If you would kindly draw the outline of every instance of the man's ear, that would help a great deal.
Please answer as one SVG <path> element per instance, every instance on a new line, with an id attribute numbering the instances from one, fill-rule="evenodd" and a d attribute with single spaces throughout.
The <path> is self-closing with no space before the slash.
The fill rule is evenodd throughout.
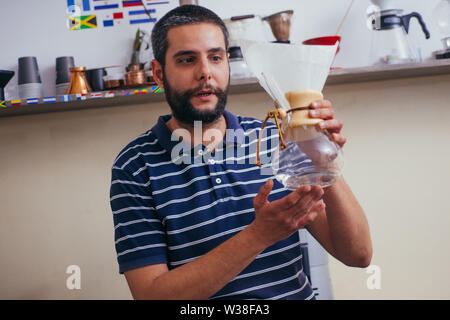
<path id="1" fill-rule="evenodd" d="M 160 88 L 164 88 L 163 82 L 163 78 L 162 65 L 155 59 L 153 59 L 151 63 L 152 69 L 153 77 L 155 81 Z"/>

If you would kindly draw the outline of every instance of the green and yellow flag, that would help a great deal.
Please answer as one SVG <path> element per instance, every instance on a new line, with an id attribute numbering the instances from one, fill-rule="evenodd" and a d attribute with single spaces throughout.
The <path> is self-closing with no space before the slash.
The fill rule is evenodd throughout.
<path id="1" fill-rule="evenodd" d="M 161 92 L 161 88 L 158 86 L 152 86 L 152 92 L 155 93 L 160 93 Z"/>
<path id="2" fill-rule="evenodd" d="M 89 29 L 93 28 L 97 28 L 97 26 L 96 15 L 89 15 L 87 16 L 73 16 L 69 17 L 70 27 L 70 31 L 76 30 Z"/>
<path id="3" fill-rule="evenodd" d="M 2 100 L 0 100 L 0 106 L 1 108 L 5 108 L 6 106 L 6 101 Z"/>

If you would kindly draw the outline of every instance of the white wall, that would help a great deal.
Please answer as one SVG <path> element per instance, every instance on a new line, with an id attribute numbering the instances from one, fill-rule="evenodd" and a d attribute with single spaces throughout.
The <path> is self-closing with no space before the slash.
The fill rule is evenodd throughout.
<path id="1" fill-rule="evenodd" d="M 0 5 L 0 20 L 1 40 L 3 44 L 0 61 L 0 69 L 13 70 L 17 71 L 17 58 L 21 56 L 37 56 L 42 80 L 44 84 L 44 96 L 55 95 L 55 57 L 69 55 L 75 56 L 75 63 L 90 68 L 128 64 L 131 54 L 131 49 L 137 26 L 123 25 L 119 27 L 107 28 L 102 27 L 90 30 L 69 31 L 66 26 L 66 1 L 48 0 L 1 0 Z M 352 0 L 280 0 L 276 1 L 262 0 L 229 0 L 225 1 L 211 0 L 199 0 L 199 4 L 214 10 L 224 19 L 232 16 L 252 13 L 263 16 L 287 9 L 294 9 L 294 18 L 291 30 L 291 40 L 296 43 L 312 37 L 334 34 Z M 340 34 L 343 38 L 340 51 L 333 66 L 348 67 L 364 66 L 369 64 L 371 32 L 366 26 L 366 9 L 370 4 L 370 0 L 356 0 L 347 19 L 343 25 Z M 416 21 L 412 21 L 410 33 L 416 44 L 422 46 L 422 54 L 425 59 L 430 56 L 431 52 L 443 48 L 440 41 L 441 36 L 432 22 L 432 12 L 439 0 L 394 0 L 395 3 L 407 13 L 414 11 L 421 13 L 431 33 L 431 38 L 426 41 Z M 8 100 L 18 98 L 17 85 L 17 75 L 7 87 L 6 94 Z M 158 7 L 156 17 L 160 17 L 168 10 L 176 5 L 177 0 L 172 0 L 170 5 Z M 266 34 L 269 41 L 274 38 L 266 24 Z M 143 24 L 141 28 L 151 29 L 151 24 Z"/>
<path id="2" fill-rule="evenodd" d="M 355 84 L 330 86 L 325 88 L 324 95 L 333 101 L 337 116 L 344 120 L 343 133 L 349 138 L 344 150 L 344 174 L 366 213 L 371 231 L 374 252 L 371 264 L 379 266 L 381 273 L 381 289 L 368 290 L 366 283 L 369 275 L 366 270 L 346 267 L 330 258 L 330 272 L 336 299 L 450 299 L 450 248 L 450 204 L 448 198 L 450 171 L 450 153 L 448 149 L 450 138 L 449 122 L 450 118 L 450 74 L 440 77 L 426 77 Z"/>

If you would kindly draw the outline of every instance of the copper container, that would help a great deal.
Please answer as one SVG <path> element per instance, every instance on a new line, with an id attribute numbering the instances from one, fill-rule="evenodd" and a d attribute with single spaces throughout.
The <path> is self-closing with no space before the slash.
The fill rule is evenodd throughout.
<path id="1" fill-rule="evenodd" d="M 119 88 L 124 87 L 124 80 L 122 79 L 113 79 L 109 80 L 104 80 L 105 84 L 105 88 L 110 89 L 115 89 Z"/>
<path id="2" fill-rule="evenodd" d="M 125 74 L 125 82 L 126 86 L 132 86 L 141 85 L 145 83 L 145 75 L 144 71 L 130 71 Z"/>
<path id="3" fill-rule="evenodd" d="M 74 94 L 87 93 L 92 91 L 86 78 L 85 72 L 86 68 L 84 67 L 72 67 L 74 68 L 70 68 L 70 76 L 71 74 L 70 82 L 69 86 L 66 92 L 66 94 Z"/>

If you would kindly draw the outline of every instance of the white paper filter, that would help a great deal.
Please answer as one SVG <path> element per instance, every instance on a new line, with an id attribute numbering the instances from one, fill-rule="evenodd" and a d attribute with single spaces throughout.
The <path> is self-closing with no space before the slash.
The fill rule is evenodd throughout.
<path id="1" fill-rule="evenodd" d="M 336 52 L 338 43 L 333 46 L 290 44 L 284 44 L 265 42 L 261 42 L 242 40 L 240 44 L 244 59 L 251 70 L 258 79 L 260 84 L 273 99 L 278 101 L 285 107 L 287 102 L 284 96 L 285 92 L 303 89 L 309 89 L 321 92 L 328 76 L 330 68 Z M 267 84 L 266 79 L 272 80 L 281 91 L 283 96 L 279 96 L 281 93 L 274 90 Z"/>

